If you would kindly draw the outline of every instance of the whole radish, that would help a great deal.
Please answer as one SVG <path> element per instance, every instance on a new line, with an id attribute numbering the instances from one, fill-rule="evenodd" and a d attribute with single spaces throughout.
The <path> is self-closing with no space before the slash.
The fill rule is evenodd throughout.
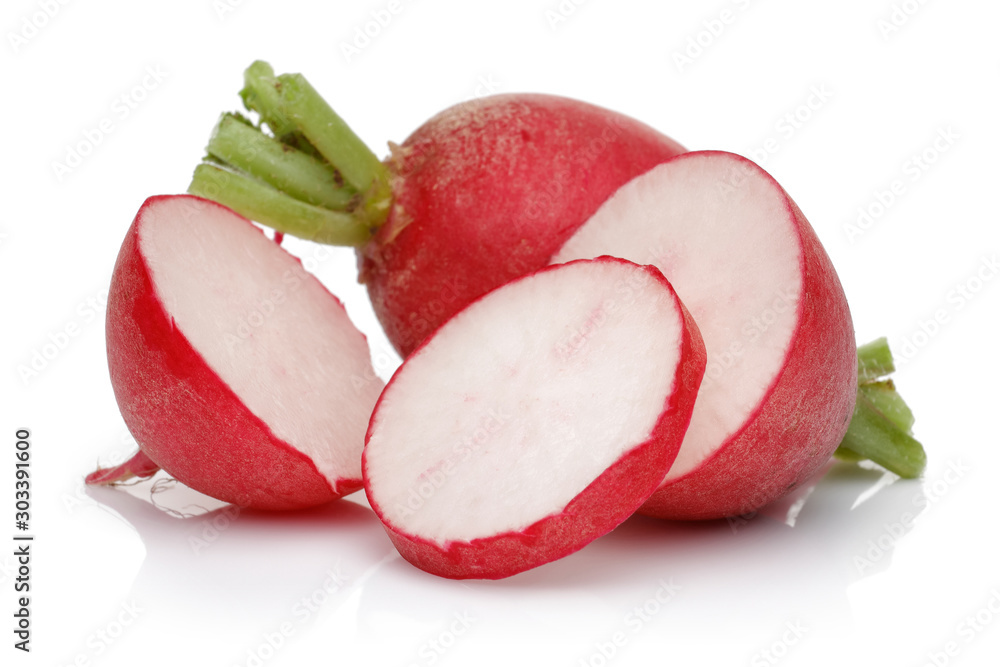
<path id="1" fill-rule="evenodd" d="M 539 94 L 511 94 L 478 99 L 450 108 L 430 119 L 399 146 L 388 166 L 393 174 L 394 203 L 389 219 L 359 251 L 361 281 L 366 284 L 375 310 L 390 340 L 404 356 L 432 331 L 471 300 L 508 281 L 544 266 L 567 238 L 622 185 L 661 162 L 684 151 L 677 143 L 641 123 L 614 112 L 571 99 Z"/>

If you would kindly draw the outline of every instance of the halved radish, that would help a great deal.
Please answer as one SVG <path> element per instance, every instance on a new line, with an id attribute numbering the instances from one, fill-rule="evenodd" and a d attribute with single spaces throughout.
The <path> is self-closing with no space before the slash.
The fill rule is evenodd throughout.
<path id="1" fill-rule="evenodd" d="M 545 269 L 514 281 L 480 298 L 447 322 L 403 363 L 384 390 L 369 424 L 363 461 L 366 494 L 392 541 L 405 558 L 428 572 L 451 578 L 502 578 L 567 555 L 615 527 L 635 510 L 659 484 L 675 456 L 688 423 L 705 362 L 704 348 L 695 324 L 659 271 L 611 257 Z"/>
<path id="2" fill-rule="evenodd" d="M 368 418 L 384 384 L 373 373 L 366 338 L 352 325 L 342 305 L 299 262 L 245 219 L 219 204 L 188 195 L 151 197 L 143 204 L 125 238 L 113 274 L 108 303 L 106 330 L 108 359 L 112 383 L 122 416 L 142 450 L 126 465 L 90 474 L 88 483 L 105 484 L 155 473 L 158 467 L 199 492 L 239 505 L 267 509 L 287 509 L 321 504 L 362 487 L 360 460 Z"/>
<path id="3" fill-rule="evenodd" d="M 656 265 L 669 279 L 699 325 L 708 353 L 708 365 L 684 444 L 659 490 L 642 506 L 641 513 L 668 518 L 695 519 L 737 515 L 759 508 L 805 480 L 829 459 L 849 427 L 857 390 L 857 358 L 851 314 L 836 272 L 809 223 L 784 190 L 762 169 L 744 158 L 724 152 L 693 152 L 674 158 L 626 184 L 597 211 L 552 259 L 556 262 L 607 254 Z"/>

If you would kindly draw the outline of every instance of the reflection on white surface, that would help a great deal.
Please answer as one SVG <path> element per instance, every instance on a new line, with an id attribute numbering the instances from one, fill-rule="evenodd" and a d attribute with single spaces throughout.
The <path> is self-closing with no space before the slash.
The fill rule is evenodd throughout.
<path id="1" fill-rule="evenodd" d="M 274 514 L 242 511 L 227 505 L 196 516 L 190 497 L 177 492 L 167 505 L 161 493 L 155 496 L 159 508 L 140 497 L 151 485 L 124 490 L 93 489 L 92 496 L 133 526 L 145 545 L 147 555 L 127 597 L 145 610 L 142 618 L 108 652 L 108 658 L 140 655 L 144 645 L 158 637 L 185 637 L 186 641 L 156 646 L 163 665 L 182 661 L 193 641 L 207 665 L 293 665 L 316 655 L 351 657 L 378 665 L 509 664 L 522 661 L 527 646 L 539 664 L 642 664 L 667 650 L 696 664 L 762 664 L 779 654 L 799 664 L 834 664 L 840 637 L 851 633 L 853 620 L 847 589 L 862 578 L 887 570 L 895 547 L 914 523 L 899 518 L 924 506 L 920 482 L 887 482 L 882 473 L 834 463 L 824 476 L 756 515 L 724 521 L 685 523 L 633 517 L 613 532 L 567 558 L 501 581 L 451 581 L 428 575 L 400 559 L 361 494 L 312 511 Z M 185 519 L 167 510 L 184 510 Z"/>

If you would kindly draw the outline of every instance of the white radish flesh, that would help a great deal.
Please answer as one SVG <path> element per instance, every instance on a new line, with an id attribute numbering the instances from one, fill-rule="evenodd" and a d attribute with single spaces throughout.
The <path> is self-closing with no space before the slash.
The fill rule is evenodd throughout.
<path id="1" fill-rule="evenodd" d="M 604 258 L 541 271 L 495 290 L 457 314 L 405 361 L 385 390 L 372 418 L 363 460 L 367 497 L 402 554 L 421 568 L 449 577 L 503 577 L 565 555 L 613 528 L 640 505 L 673 462 L 704 364 L 700 337 L 670 287 L 656 270 L 615 259 Z"/>
<path id="2" fill-rule="evenodd" d="M 693 152 L 671 159 L 621 187 L 574 235 L 552 259 L 555 263 L 607 254 L 656 265 L 674 286 L 703 333 L 709 361 L 685 441 L 674 465 L 664 479 L 664 487 L 680 480 L 691 485 L 672 509 L 665 504 L 653 513 L 674 518 L 711 518 L 743 513 L 773 500 L 824 463 L 838 444 L 850 419 L 856 387 L 853 329 L 845 298 L 833 267 L 804 217 L 781 187 L 757 165 L 735 155 L 719 152 Z M 707 463 L 728 453 L 728 470 L 711 471 L 712 480 L 697 481 Z"/>
<path id="3" fill-rule="evenodd" d="M 107 347 L 112 383 L 123 417 L 147 458 L 182 482 L 208 495 L 241 505 L 270 509 L 287 509 L 324 503 L 361 487 L 360 460 L 368 418 L 383 385 L 372 370 L 367 342 L 349 319 L 341 303 L 293 258 L 245 219 L 217 204 L 191 196 L 150 197 L 140 210 L 123 243 L 112 280 L 107 317 Z M 123 470 L 99 471 L 88 477 L 89 483 L 112 483 L 135 473 Z M 151 466 L 131 466 L 148 475 Z"/>

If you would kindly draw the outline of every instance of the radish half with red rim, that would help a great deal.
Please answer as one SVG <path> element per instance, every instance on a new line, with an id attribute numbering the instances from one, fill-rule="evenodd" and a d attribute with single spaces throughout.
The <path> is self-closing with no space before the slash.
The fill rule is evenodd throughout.
<path id="1" fill-rule="evenodd" d="M 700 328 L 708 354 L 707 369 L 681 451 L 657 492 L 642 506 L 640 512 L 665 518 L 700 519 L 738 515 L 762 507 L 808 478 L 828 461 L 849 428 L 858 388 L 855 336 L 847 301 L 834 268 L 807 219 L 779 184 L 755 163 L 731 153 L 708 151 L 687 153 L 662 164 L 624 185 L 575 233 L 552 259 L 557 262 L 609 254 L 658 267 L 673 285 Z"/>
<path id="2" fill-rule="evenodd" d="M 294 258 L 244 218 L 219 204 L 188 195 L 150 197 L 141 207 L 121 246 L 109 293 L 106 328 L 108 360 L 112 384 L 122 415 L 142 451 L 123 465 L 91 473 L 86 482 L 104 485 L 153 474 L 160 468 L 195 490 L 238 505 L 266 509 L 293 509 L 328 502 L 362 487 L 360 461 L 368 419 L 383 385 L 372 370 L 368 345 L 338 300 Z"/>
<path id="3" fill-rule="evenodd" d="M 370 503 L 402 556 L 427 572 L 451 578 L 503 578 L 567 555 L 614 528 L 637 509 L 659 485 L 675 457 L 685 432 L 705 365 L 704 348 L 696 326 L 660 271 L 612 257 L 547 268 L 489 292 L 448 321 L 403 362 L 380 397 L 369 425 L 363 459 L 365 489 Z"/>

